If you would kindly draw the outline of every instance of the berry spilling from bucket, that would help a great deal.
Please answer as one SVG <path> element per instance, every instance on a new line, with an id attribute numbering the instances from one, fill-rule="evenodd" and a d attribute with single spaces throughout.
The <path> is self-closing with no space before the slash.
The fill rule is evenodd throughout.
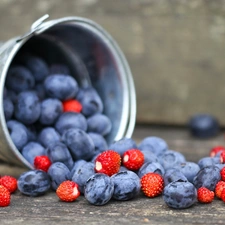
<path id="1" fill-rule="evenodd" d="M 140 143 L 136 143 L 132 138 L 124 138 L 108 145 L 106 139 L 107 135 L 111 132 L 113 124 L 104 113 L 104 105 L 97 91 L 92 87 L 82 88 L 71 74 L 69 68 L 65 65 L 49 65 L 41 58 L 29 55 L 10 67 L 7 75 L 4 93 L 4 112 L 7 125 L 12 141 L 25 159 L 35 168 L 23 173 L 17 180 L 11 177 L 3 176 L 0 180 L 0 206 L 6 206 L 10 204 L 10 196 L 18 188 L 21 193 L 28 196 L 40 196 L 53 189 L 61 201 L 74 201 L 82 194 L 91 205 L 105 205 L 112 199 L 119 201 L 130 200 L 142 194 L 150 198 L 162 196 L 165 204 L 172 208 L 179 209 L 191 207 L 199 202 L 204 203 L 211 203 L 215 196 L 225 201 L 225 169 L 224 165 L 225 159 L 223 146 L 216 147 L 211 150 L 208 157 L 201 158 L 198 163 L 187 161 L 184 155 L 169 148 L 165 140 L 153 136 L 144 138 Z M 204 124 L 200 121 L 200 129 Z"/>

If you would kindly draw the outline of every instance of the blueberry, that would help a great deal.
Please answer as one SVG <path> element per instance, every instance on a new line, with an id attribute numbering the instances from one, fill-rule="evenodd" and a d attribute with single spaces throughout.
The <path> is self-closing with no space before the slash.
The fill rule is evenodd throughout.
<path id="1" fill-rule="evenodd" d="M 103 104 L 101 99 L 99 95 L 95 89 L 91 87 L 86 88 L 80 89 L 76 97 L 78 101 L 80 101 L 82 105 L 82 113 L 86 116 L 88 117 L 97 113 L 102 113 L 103 111 Z"/>
<path id="2" fill-rule="evenodd" d="M 18 95 L 15 91 L 8 89 L 7 92 L 7 97 L 11 99 L 9 100 L 11 100 L 13 104 L 16 104 L 18 96 Z"/>
<path id="3" fill-rule="evenodd" d="M 70 76 L 59 74 L 54 74 L 56 75 L 51 75 L 46 78 L 44 82 L 44 85 L 46 93 L 49 97 L 53 98 L 57 98 L 60 100 L 65 100 L 70 99 L 75 97 L 79 89 L 77 82 L 72 76 Z"/>
<path id="4" fill-rule="evenodd" d="M 34 88 L 35 92 L 36 90 L 37 95 L 40 100 L 44 100 L 46 97 L 45 87 L 44 87 L 43 83 L 37 83 Z"/>
<path id="5" fill-rule="evenodd" d="M 36 142 L 28 142 L 23 148 L 21 152 L 24 158 L 33 166 L 34 166 L 34 158 L 37 156 L 46 155 L 46 152 L 44 147 L 38 143 Z"/>
<path id="6" fill-rule="evenodd" d="M 27 133 L 27 128 L 21 123 L 15 120 L 11 120 L 7 122 L 7 127 L 10 134 L 10 136 L 14 144 L 18 150 L 21 150 L 27 143 L 29 139 L 28 132 Z"/>
<path id="7" fill-rule="evenodd" d="M 54 163 L 55 162 L 61 162 L 65 164 L 69 169 L 72 169 L 74 163 L 71 155 L 70 152 L 65 144 L 60 142 L 55 142 L 48 146 L 46 150 L 47 152 L 47 156 L 49 157 L 50 161 Z"/>
<path id="8" fill-rule="evenodd" d="M 110 133 L 112 126 L 110 119 L 106 116 L 102 114 L 95 114 L 87 119 L 88 131 L 89 132 L 93 132 L 101 134 L 103 136 L 105 136 Z"/>
<path id="9" fill-rule="evenodd" d="M 37 130 L 35 125 L 33 124 L 31 125 L 26 125 L 28 137 L 29 142 L 30 141 L 36 141 L 37 139 Z"/>
<path id="10" fill-rule="evenodd" d="M 71 180 L 70 171 L 66 165 L 61 162 L 55 162 L 49 167 L 48 172 L 48 176 L 49 174 L 51 182 L 51 186 L 53 190 L 56 190 L 60 184 L 64 181 L 69 180 Z"/>
<path id="11" fill-rule="evenodd" d="M 71 174 L 70 172 L 71 175 L 71 179 L 75 171 L 77 171 L 82 165 L 87 163 L 87 161 L 82 159 L 75 161 L 72 169 L 71 170 Z"/>
<path id="12" fill-rule="evenodd" d="M 164 154 L 168 149 L 168 145 L 167 145 L 166 141 L 159 137 L 151 136 L 152 137 L 147 137 L 142 140 L 138 146 L 139 149 L 143 151 L 146 150 L 153 152 L 157 156 Z"/>
<path id="13" fill-rule="evenodd" d="M 73 181 L 78 184 L 79 190 L 82 193 L 84 193 L 84 187 L 86 183 L 86 182 L 91 176 L 95 174 L 95 168 L 94 170 L 95 164 L 91 162 L 86 162 L 78 167 L 74 172 L 72 176 L 72 181 Z"/>
<path id="14" fill-rule="evenodd" d="M 17 102 L 15 106 L 15 117 L 20 121 L 25 124 L 31 124 L 37 121 L 39 118 L 41 110 L 39 99 L 36 93 L 32 91 L 24 91 L 24 92 L 19 93 Z"/>
<path id="15" fill-rule="evenodd" d="M 120 166 L 119 172 L 128 171 L 130 170 L 128 169 L 124 166 Z"/>
<path id="16" fill-rule="evenodd" d="M 137 175 L 137 174 L 131 171 L 124 171 L 113 175 L 111 178 L 114 184 L 114 187 L 113 198 L 117 200 L 129 200 L 135 197 L 139 194 L 140 190 L 140 179 Z"/>
<path id="17" fill-rule="evenodd" d="M 49 74 L 49 68 L 47 64 L 44 59 L 37 56 L 31 55 L 27 55 L 22 59 L 21 59 L 26 67 L 31 71 L 36 81 L 43 81 Z"/>
<path id="18" fill-rule="evenodd" d="M 69 75 L 71 74 L 70 70 L 67 65 L 59 63 L 57 63 L 50 65 L 50 68 L 49 68 L 51 76 L 53 74 L 60 74 Z"/>
<path id="19" fill-rule="evenodd" d="M 114 185 L 111 178 L 108 176 L 104 174 L 100 173 L 97 173 L 93 175 L 87 180 L 84 191 L 84 195 L 88 202 L 94 205 L 104 205 L 112 198 L 114 190 Z"/>
<path id="20" fill-rule="evenodd" d="M 152 152 L 147 150 L 143 150 L 142 152 L 144 155 L 144 160 L 145 164 L 147 162 L 159 162 L 159 160 L 155 153 Z"/>
<path id="21" fill-rule="evenodd" d="M 107 150 L 108 146 L 107 142 L 106 141 L 103 136 L 97 133 L 89 132 L 88 134 L 92 140 L 94 144 L 95 148 L 95 155 L 100 153 L 106 150 Z"/>
<path id="22" fill-rule="evenodd" d="M 55 123 L 55 122 L 62 113 L 63 111 L 63 107 L 61 101 L 60 101 L 57 99 L 50 98 L 43 100 L 41 103 L 41 111 L 39 120 L 41 124 L 46 125 L 51 125 Z"/>
<path id="23" fill-rule="evenodd" d="M 140 178 L 147 173 L 151 172 L 161 174 L 159 175 L 163 175 L 165 172 L 165 171 L 161 164 L 157 162 L 148 162 L 144 163 L 140 169 L 139 168 L 138 175 Z"/>
<path id="24" fill-rule="evenodd" d="M 3 102 L 3 106 L 5 118 L 6 120 L 10 120 L 12 117 L 14 110 L 14 106 L 12 100 L 9 98 L 4 98 Z"/>
<path id="25" fill-rule="evenodd" d="M 183 182 L 188 181 L 184 174 L 179 170 L 176 168 L 171 168 L 167 170 L 166 170 L 163 177 L 164 179 L 164 184 L 165 186 L 169 184 L 170 183 L 178 181 L 182 182 L 183 180 Z"/>
<path id="26" fill-rule="evenodd" d="M 41 144 L 45 147 L 49 147 L 48 146 L 57 142 L 60 142 L 61 138 L 60 134 L 52 127 L 47 127 L 43 129 L 42 129 L 38 136 L 38 139 Z"/>
<path id="27" fill-rule="evenodd" d="M 82 130 L 80 129 L 72 128 L 65 131 L 65 132 L 62 137 L 63 142 L 67 145 L 70 150 L 72 156 L 74 160 L 84 159 L 85 160 L 90 160 L 94 155 L 94 144 L 92 140 L 88 134 Z"/>
<path id="28" fill-rule="evenodd" d="M 199 172 L 200 168 L 198 164 L 193 162 L 185 162 L 178 164 L 176 167 L 179 171 L 183 173 L 184 175 L 188 180 L 188 181 L 192 183 L 194 178 L 197 174 Z"/>
<path id="29" fill-rule="evenodd" d="M 216 163 L 214 159 L 214 157 L 205 157 L 201 158 L 198 162 L 198 164 L 200 168 L 201 169 L 208 166 L 212 166 Z"/>
<path id="30" fill-rule="evenodd" d="M 197 191 L 192 183 L 191 183 L 187 181 L 186 182 L 180 181 L 175 181 L 168 184 L 168 185 L 164 187 L 163 195 L 163 199 L 168 206 L 172 208 L 178 209 L 182 209 L 190 207 L 197 202 Z"/>
<path id="31" fill-rule="evenodd" d="M 114 142 L 113 143 L 109 145 L 109 149 L 113 150 L 117 152 L 122 156 L 125 152 L 126 151 L 130 149 L 136 149 L 137 147 L 136 142 L 131 138 L 123 138 L 119 140 Z"/>
<path id="32" fill-rule="evenodd" d="M 31 196 L 37 196 L 42 195 L 47 192 L 50 188 L 50 180 L 48 175 L 46 172 L 39 170 L 32 170 L 22 173 L 18 179 L 18 188 L 23 194 Z"/>
<path id="33" fill-rule="evenodd" d="M 209 138 L 214 136 L 218 134 L 219 132 L 219 125 L 218 121 L 214 116 L 207 114 L 196 114 L 191 117 L 189 123 L 189 128 L 191 133 L 194 137 L 201 138 Z"/>
<path id="34" fill-rule="evenodd" d="M 19 92 L 31 89 L 34 87 L 35 83 L 34 77 L 33 76 L 31 72 L 26 68 L 22 66 L 12 66 L 9 70 L 6 79 L 6 84 L 7 88 L 12 90 L 18 93 Z"/>
<path id="35" fill-rule="evenodd" d="M 205 187 L 212 191 L 214 191 L 216 185 L 219 180 L 221 179 L 220 170 L 217 166 L 208 166 L 199 170 L 199 171 L 195 177 L 194 176 L 193 183 L 197 189 L 201 187 Z"/>
<path id="36" fill-rule="evenodd" d="M 55 127 L 57 131 L 61 134 L 68 129 L 73 128 L 77 128 L 81 129 L 85 131 L 87 130 L 87 123 L 86 119 L 83 115 L 79 113 L 70 112 L 66 112 L 62 114 L 61 115 L 57 120 L 55 124 Z"/>
<path id="37" fill-rule="evenodd" d="M 160 162 L 164 168 L 166 170 L 170 168 L 172 168 L 176 166 L 177 164 L 184 163 L 186 161 L 184 156 L 180 153 L 172 150 L 167 150 L 160 158 Z"/>

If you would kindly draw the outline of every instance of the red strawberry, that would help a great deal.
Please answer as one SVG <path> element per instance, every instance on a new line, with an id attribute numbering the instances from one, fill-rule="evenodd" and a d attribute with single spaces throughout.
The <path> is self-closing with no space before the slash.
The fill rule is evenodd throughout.
<path id="1" fill-rule="evenodd" d="M 223 165 L 225 162 L 225 151 L 222 151 L 220 154 L 220 161 Z"/>
<path id="2" fill-rule="evenodd" d="M 140 168 L 144 163 L 144 154 L 138 149 L 129 149 L 131 150 L 127 150 L 123 155 L 123 164 L 127 169 L 132 170 L 136 170 L 140 169 Z"/>
<path id="3" fill-rule="evenodd" d="M 43 171 L 47 172 L 50 166 L 51 166 L 51 162 L 49 158 L 47 158 L 49 157 L 44 155 L 42 156 L 36 156 L 34 159 L 34 167 L 37 169 L 43 170 Z"/>
<path id="4" fill-rule="evenodd" d="M 221 193 L 221 199 L 224 203 L 225 201 L 225 189 L 223 189 Z"/>
<path id="5" fill-rule="evenodd" d="M 5 186 L 1 185 L 0 186 L 0 207 L 5 207 L 9 205 L 10 204 L 11 196 L 9 191 Z"/>
<path id="6" fill-rule="evenodd" d="M 69 180 L 65 180 L 67 181 L 62 182 L 59 186 L 56 191 L 57 196 L 63 201 L 68 202 L 72 202 L 76 200 L 80 195 L 80 193 L 78 189 L 78 185 L 74 182 Z"/>
<path id="7" fill-rule="evenodd" d="M 214 197 L 214 192 L 204 187 L 200 187 L 197 191 L 197 197 L 199 202 L 204 203 L 211 203 L 213 201 Z"/>
<path id="8" fill-rule="evenodd" d="M 215 195 L 219 198 L 221 198 L 221 194 L 223 189 L 225 189 L 225 181 L 220 181 L 216 184 L 215 191 Z"/>
<path id="9" fill-rule="evenodd" d="M 221 152 L 224 151 L 225 151 L 225 147 L 223 146 L 216 146 L 212 148 L 210 152 L 210 157 L 214 157 L 215 155 L 221 151 Z"/>
<path id="10" fill-rule="evenodd" d="M 141 189 L 146 196 L 152 198 L 157 196 L 161 194 L 163 190 L 164 186 L 164 181 L 162 176 L 156 173 L 150 173 L 152 172 L 145 174 L 141 179 Z"/>
<path id="11" fill-rule="evenodd" d="M 109 176 L 111 176 L 116 173 L 119 172 L 120 167 L 121 163 L 121 159 L 120 154 L 116 152 L 113 150 L 106 150 L 98 155 L 95 161 L 95 171 L 99 173 L 103 173 Z"/>
<path id="12" fill-rule="evenodd" d="M 11 176 L 5 175 L 6 176 L 2 176 L 0 179 L 0 185 L 2 185 L 8 189 L 10 193 L 12 193 L 16 191 L 17 189 L 17 179 Z"/>
<path id="13" fill-rule="evenodd" d="M 62 102 L 63 106 L 63 111 L 66 112 L 75 112 L 80 113 L 82 109 L 82 106 L 80 102 L 74 99 L 69 99 L 71 100 L 64 100 L 66 101 Z"/>
<path id="14" fill-rule="evenodd" d="M 223 167 L 220 171 L 221 176 L 221 180 L 225 181 L 225 167 Z"/>

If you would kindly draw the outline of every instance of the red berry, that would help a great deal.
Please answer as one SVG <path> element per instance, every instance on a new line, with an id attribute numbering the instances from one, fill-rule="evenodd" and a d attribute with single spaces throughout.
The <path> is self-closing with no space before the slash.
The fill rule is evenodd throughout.
<path id="1" fill-rule="evenodd" d="M 215 191 L 215 195 L 219 198 L 221 198 L 221 194 L 223 189 L 225 189 L 225 181 L 220 181 L 216 184 Z"/>
<path id="2" fill-rule="evenodd" d="M 220 161 L 223 165 L 225 162 L 225 151 L 222 151 L 220 155 Z"/>
<path id="3" fill-rule="evenodd" d="M 10 204 L 11 196 L 9 191 L 5 186 L 1 185 L 0 186 L 0 207 L 5 207 L 9 205 Z"/>
<path id="4" fill-rule="evenodd" d="M 103 173 L 109 176 L 111 176 L 114 174 L 119 172 L 120 167 L 121 163 L 121 159 L 120 154 L 112 150 L 106 150 L 98 155 L 95 161 L 95 171 L 99 173 Z"/>
<path id="5" fill-rule="evenodd" d="M 146 196 L 152 198 L 157 196 L 161 194 L 163 190 L 164 186 L 164 181 L 162 176 L 156 173 L 150 173 L 152 172 L 145 174 L 141 179 L 141 189 Z"/>
<path id="6" fill-rule="evenodd" d="M 17 179 L 11 176 L 5 175 L 6 176 L 2 176 L 0 179 L 0 185 L 2 185 L 8 189 L 10 193 L 12 193 L 16 191 L 17 189 Z"/>
<path id="7" fill-rule="evenodd" d="M 47 158 L 49 157 L 44 155 L 42 156 L 36 156 L 34 159 L 34 167 L 37 169 L 43 170 L 43 171 L 47 172 L 50 166 L 51 166 L 51 162 L 49 158 Z"/>
<path id="8" fill-rule="evenodd" d="M 82 109 L 82 106 L 80 102 L 74 99 L 69 99 L 71 100 L 64 100 L 66 101 L 62 102 L 63 106 L 63 111 L 66 112 L 75 112 L 80 113 Z"/>
<path id="9" fill-rule="evenodd" d="M 214 197 L 214 192 L 204 187 L 200 187 L 197 191 L 197 197 L 199 202 L 204 203 L 211 203 L 213 201 Z"/>
<path id="10" fill-rule="evenodd" d="M 140 168 L 144 163 L 144 154 L 138 149 L 129 149 L 131 150 L 127 150 L 123 155 L 123 164 L 127 169 L 132 170 L 136 170 L 140 169 Z"/>
<path id="11" fill-rule="evenodd" d="M 221 180 L 224 181 L 225 181 L 225 167 L 223 167 L 220 171 L 221 176 Z"/>
<path id="12" fill-rule="evenodd" d="M 217 153 L 221 151 L 221 152 L 224 151 L 225 151 L 225 147 L 223 146 L 216 146 L 212 148 L 210 152 L 210 157 L 214 157 Z"/>
<path id="13" fill-rule="evenodd" d="M 67 181 L 62 182 L 58 187 L 56 191 L 57 196 L 63 201 L 68 202 L 72 202 L 76 200 L 80 195 L 80 193 L 78 189 L 78 185 L 74 182 L 69 180 L 65 180 Z"/>
<path id="14" fill-rule="evenodd" d="M 225 201 L 225 189 L 223 189 L 221 193 L 221 199 L 224 203 Z"/>

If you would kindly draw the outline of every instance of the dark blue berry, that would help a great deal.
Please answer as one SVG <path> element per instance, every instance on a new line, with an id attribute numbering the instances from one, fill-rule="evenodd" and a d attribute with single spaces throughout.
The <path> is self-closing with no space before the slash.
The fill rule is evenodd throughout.
<path id="1" fill-rule="evenodd" d="M 21 92 L 18 96 L 17 102 L 15 105 L 15 117 L 20 121 L 25 124 L 31 124 L 37 121 L 39 118 L 41 110 L 39 99 L 36 93 L 32 91 L 23 91 L 25 92 Z"/>
<path id="2" fill-rule="evenodd" d="M 41 103 L 41 111 L 39 120 L 41 124 L 46 125 L 51 125 L 55 123 L 55 122 L 62 113 L 63 111 L 63 107 L 61 101 L 60 101 L 57 99 L 50 98 L 43 100 Z"/>
<path id="3" fill-rule="evenodd" d="M 175 181 L 171 183 L 164 187 L 163 195 L 163 199 L 168 206 L 172 208 L 178 209 L 182 209 L 190 207 L 196 203 L 197 201 L 197 191 L 193 184 L 187 181 L 186 182 L 180 181 Z"/>
<path id="4" fill-rule="evenodd" d="M 213 116 L 208 114 L 196 114 L 190 118 L 189 124 L 189 128 L 191 133 L 194 137 L 201 138 L 209 138 L 214 136 L 218 134 L 219 132 L 219 123 L 217 119 Z"/>
<path id="5" fill-rule="evenodd" d="M 113 150 L 117 152 L 122 156 L 125 152 L 126 151 L 130 149 L 136 149 L 137 147 L 136 142 L 131 138 L 123 138 L 119 140 L 114 142 L 113 143 L 109 145 L 109 149 Z"/>
<path id="6" fill-rule="evenodd" d="M 64 132 L 63 136 L 62 137 L 63 142 L 67 145 L 69 149 L 74 160 L 84 159 L 85 160 L 91 160 L 94 155 L 95 147 L 93 142 L 89 135 L 81 129 L 71 128 Z"/>
<path id="7" fill-rule="evenodd" d="M 50 68 L 49 68 L 51 76 L 53 74 L 60 74 L 69 75 L 71 74 L 70 70 L 68 66 L 64 64 L 62 64 L 56 63 L 58 64 L 54 64 L 50 65 Z"/>
<path id="8" fill-rule="evenodd" d="M 10 98 L 4 98 L 3 102 L 3 106 L 5 118 L 6 120 L 10 120 L 12 117 L 14 111 L 14 107 L 13 103 Z"/>
<path id="9" fill-rule="evenodd" d="M 95 174 L 95 168 L 94 170 L 95 164 L 91 162 L 86 162 L 78 167 L 74 172 L 72 176 L 72 181 L 73 181 L 78 184 L 79 190 L 82 193 L 84 193 L 84 187 L 86 183 L 86 182 L 91 176 Z"/>
<path id="10" fill-rule="evenodd" d="M 61 134 L 63 134 L 63 132 L 71 128 L 76 128 L 81 129 L 85 131 L 87 130 L 87 123 L 86 119 L 83 115 L 79 113 L 69 112 L 65 112 L 58 118 L 55 124 L 55 127 L 57 131 Z"/>
<path id="11" fill-rule="evenodd" d="M 167 145 L 166 141 L 161 138 L 153 136 L 149 137 L 147 137 L 142 140 L 138 146 L 139 149 L 143 151 L 145 150 L 153 152 L 157 156 L 164 154 L 168 149 L 168 145 Z"/>
<path id="12" fill-rule="evenodd" d="M 143 164 L 141 168 L 140 168 L 138 172 L 138 175 L 140 178 L 144 175 L 150 172 L 157 173 L 163 176 L 163 175 L 165 172 L 165 171 L 161 164 L 157 162 L 147 162 Z"/>
<path id="13" fill-rule="evenodd" d="M 87 119 L 88 131 L 89 132 L 93 132 L 101 134 L 103 136 L 105 136 L 110 133 L 112 126 L 110 119 L 106 116 L 102 114 L 95 114 Z"/>
<path id="14" fill-rule="evenodd" d="M 30 196 L 37 196 L 42 195 L 47 192 L 50 188 L 50 180 L 48 175 L 46 172 L 39 170 L 30 170 L 21 174 L 18 180 L 18 189 L 24 194 Z"/>
<path id="15" fill-rule="evenodd" d="M 60 134 L 52 127 L 47 127 L 43 129 L 42 129 L 40 133 L 39 134 L 38 139 L 41 144 L 45 147 L 49 147 L 48 146 L 57 142 L 60 142 L 61 138 Z"/>
<path id="16" fill-rule="evenodd" d="M 18 93 L 19 92 L 31 89 L 34 87 L 35 83 L 34 77 L 33 76 L 31 72 L 26 68 L 22 66 L 12 66 L 9 70 L 6 79 L 6 84 L 7 88 L 12 90 Z"/>
<path id="17" fill-rule="evenodd" d="M 102 113 L 103 111 L 103 104 L 101 99 L 99 95 L 95 89 L 91 87 L 86 88 L 80 89 L 77 95 L 77 100 L 81 102 L 82 106 L 82 113 L 86 116 L 88 117 L 94 114 L 98 113 Z"/>
<path id="18" fill-rule="evenodd" d="M 111 178 L 108 176 L 104 174 L 100 173 L 97 173 L 93 175 L 87 180 L 84 191 L 84 195 L 88 202 L 94 205 L 104 205 L 112 198 L 114 190 L 114 184 Z"/>
<path id="19" fill-rule="evenodd" d="M 34 166 L 34 158 L 37 156 L 46 155 L 46 152 L 44 147 L 38 143 L 36 142 L 28 142 L 23 148 L 21 152 L 24 158 L 33 166 Z"/>
<path id="20" fill-rule="evenodd" d="M 65 164 L 69 169 L 72 169 L 74 163 L 71 155 L 70 152 L 65 144 L 60 142 L 55 142 L 48 146 L 46 150 L 47 151 L 47 155 L 52 163 L 57 162 L 61 162 Z"/>
<path id="21" fill-rule="evenodd" d="M 95 153 L 94 153 L 95 155 L 100 153 L 106 150 L 107 150 L 108 146 L 107 142 L 106 141 L 102 135 L 96 133 L 90 132 L 88 134 L 92 140 L 94 144 L 95 148 Z"/>
<path id="22" fill-rule="evenodd" d="M 114 184 L 114 187 L 113 198 L 117 200 L 129 200 L 135 197 L 139 194 L 140 190 L 140 179 L 137 175 L 137 174 L 131 171 L 124 171 L 113 175 L 111 178 Z"/>
<path id="23" fill-rule="evenodd" d="M 78 85 L 75 79 L 71 76 L 64 75 L 60 74 L 55 74 L 57 75 L 51 75 L 46 78 L 44 82 L 44 85 L 46 93 L 49 97 L 53 98 L 57 98 L 60 100 L 65 100 L 70 99 L 75 97 L 79 89 Z"/>
<path id="24" fill-rule="evenodd" d="M 53 190 L 56 190 L 60 184 L 64 181 L 69 180 L 71 180 L 70 171 L 66 165 L 61 162 L 55 162 L 50 166 L 48 170 L 48 174 L 50 177 L 51 182 L 51 186 Z"/>
<path id="25" fill-rule="evenodd" d="M 147 150 L 143 150 L 142 152 L 144 155 L 144 160 L 145 164 L 147 162 L 159 162 L 159 160 L 155 153 L 152 152 Z"/>

